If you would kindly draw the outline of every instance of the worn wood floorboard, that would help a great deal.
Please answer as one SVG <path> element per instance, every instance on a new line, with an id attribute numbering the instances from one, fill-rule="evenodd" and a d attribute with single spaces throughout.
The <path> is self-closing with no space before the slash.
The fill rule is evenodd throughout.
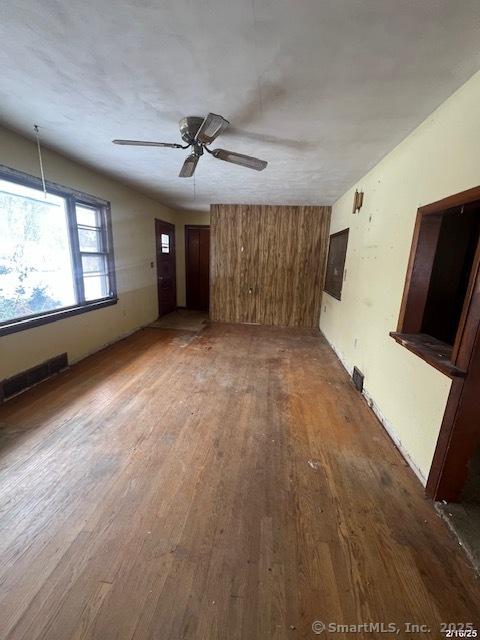
<path id="1" fill-rule="evenodd" d="M 71 370 L 5 404 L 0 411 L 0 639 L 5 640 L 100 640 L 259 639 L 313 638 L 313 620 L 346 624 L 370 622 L 427 624 L 432 631 L 420 637 L 440 638 L 440 622 L 471 622 L 480 626 L 480 586 L 457 544 L 424 495 L 419 484 L 348 379 L 331 349 L 312 331 L 217 324 L 197 335 L 170 330 L 146 329 L 74 366 Z M 353 637 L 384 638 L 389 634 L 357 633 Z M 415 637 L 401 629 L 398 637 Z M 352 637 L 341 633 L 321 637 Z"/>

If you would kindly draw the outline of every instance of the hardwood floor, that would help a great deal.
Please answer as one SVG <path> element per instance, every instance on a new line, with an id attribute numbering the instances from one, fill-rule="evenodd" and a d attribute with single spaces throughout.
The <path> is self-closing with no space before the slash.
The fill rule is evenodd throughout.
<path id="1" fill-rule="evenodd" d="M 345 624 L 407 622 L 428 625 L 433 631 L 417 637 L 440 638 L 440 622 L 473 622 L 479 628 L 480 586 L 458 545 L 423 494 L 419 484 L 348 379 L 331 349 L 314 332 L 249 326 L 215 325 L 198 334 L 148 328 L 74 366 L 71 370 L 4 405 L 1 410 L 0 527 L 0 639 L 5 640 L 126 640 L 314 638 L 311 626 L 315 620 Z M 361 632 L 349 635 L 324 633 L 321 637 L 387 638 L 392 634 Z M 402 629 L 397 637 L 414 637 Z"/>

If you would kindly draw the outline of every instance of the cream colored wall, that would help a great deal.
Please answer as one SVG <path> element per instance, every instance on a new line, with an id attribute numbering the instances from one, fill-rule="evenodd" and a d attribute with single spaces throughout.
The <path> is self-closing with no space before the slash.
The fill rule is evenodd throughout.
<path id="1" fill-rule="evenodd" d="M 158 218 L 175 223 L 177 240 L 177 283 L 178 305 L 185 304 L 185 278 L 183 228 L 184 224 L 202 224 L 208 214 L 188 214 L 176 212 L 134 190 L 46 149 L 43 155 L 46 177 L 50 180 L 111 201 L 114 245 L 119 301 L 116 305 L 76 316 L 0 338 L 0 379 L 13 375 L 67 350 L 70 362 L 74 362 L 146 324 L 154 320 L 157 315 L 156 266 L 155 249 L 154 218 Z M 38 159 L 35 146 L 32 142 L 10 131 L 0 128 L 0 164 L 38 176 Z"/>
<path id="2" fill-rule="evenodd" d="M 322 331 L 349 370 L 355 365 L 365 374 L 365 391 L 391 434 L 423 480 L 428 474 L 450 386 L 450 379 L 395 342 L 388 334 L 396 328 L 417 208 L 480 184 L 480 73 L 477 73 L 372 170 L 336 202 L 332 210 L 331 233 L 350 227 L 346 264 L 346 272 L 341 301 L 324 294 L 320 326 Z M 356 215 L 351 213 L 355 187 L 365 192 L 363 209 Z"/>

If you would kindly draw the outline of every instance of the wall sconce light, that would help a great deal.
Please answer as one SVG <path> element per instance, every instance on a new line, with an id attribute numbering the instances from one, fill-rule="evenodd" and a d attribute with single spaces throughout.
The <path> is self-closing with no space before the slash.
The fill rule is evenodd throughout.
<path id="1" fill-rule="evenodd" d="M 364 193 L 361 191 L 356 190 L 354 195 L 353 208 L 352 213 L 354 214 L 362 208 L 363 202 Z"/>

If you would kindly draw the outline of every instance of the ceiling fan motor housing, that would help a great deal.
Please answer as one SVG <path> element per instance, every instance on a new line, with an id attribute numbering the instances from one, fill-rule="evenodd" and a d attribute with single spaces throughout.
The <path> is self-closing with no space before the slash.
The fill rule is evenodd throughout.
<path id="1" fill-rule="evenodd" d="M 190 116 L 182 118 L 179 122 L 180 132 L 183 140 L 188 143 L 193 143 L 196 135 L 200 127 L 204 120 L 203 117 Z"/>

